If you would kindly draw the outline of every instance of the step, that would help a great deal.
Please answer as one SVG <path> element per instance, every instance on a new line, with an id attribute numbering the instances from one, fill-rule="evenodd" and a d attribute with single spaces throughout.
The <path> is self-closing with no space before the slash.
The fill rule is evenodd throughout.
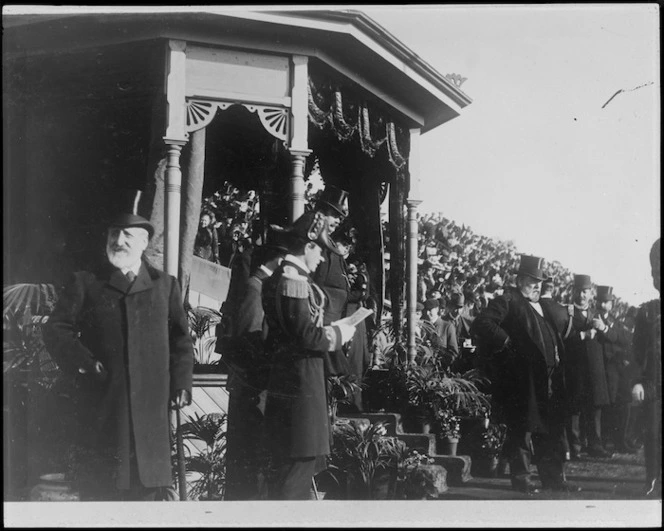
<path id="1" fill-rule="evenodd" d="M 455 456 L 447 455 L 430 454 L 430 457 L 433 459 L 434 463 L 443 466 L 447 471 L 447 481 L 450 486 L 459 486 L 473 479 L 471 473 L 471 469 L 472 461 L 470 456 L 464 455 L 459 455 Z"/>
<path id="2" fill-rule="evenodd" d="M 436 440 L 435 435 L 431 434 L 413 433 L 397 433 L 396 436 L 400 440 L 404 441 L 410 450 L 417 450 L 418 452 L 433 456 L 436 452 Z"/>
<path id="3" fill-rule="evenodd" d="M 394 436 L 403 432 L 401 420 L 401 415 L 397 413 L 386 413 L 380 412 L 376 413 L 360 412 L 355 413 L 342 413 L 338 414 L 338 418 L 359 418 L 368 419 L 370 423 L 375 424 L 382 421 L 385 425 L 388 435 Z"/>

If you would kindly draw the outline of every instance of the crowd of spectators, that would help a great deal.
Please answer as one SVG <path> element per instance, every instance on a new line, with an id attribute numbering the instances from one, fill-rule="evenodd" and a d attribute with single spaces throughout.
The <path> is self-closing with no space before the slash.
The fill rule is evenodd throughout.
<path id="1" fill-rule="evenodd" d="M 504 241 L 477 234 L 469 227 L 446 218 L 440 213 L 429 213 L 420 216 L 418 222 L 418 301 L 424 303 L 427 299 L 440 298 L 440 305 L 444 308 L 452 293 L 462 293 L 467 305 L 475 307 L 473 313 L 478 314 L 494 296 L 502 294 L 505 287 L 515 285 L 515 273 L 519 265 L 520 253 L 512 241 Z M 562 304 L 570 304 L 572 300 L 573 276 L 581 272 L 572 272 L 556 260 L 546 262 L 546 272 L 554 284 L 553 299 Z M 613 311 L 615 319 L 622 319 L 630 308 L 629 304 L 616 298 Z"/>

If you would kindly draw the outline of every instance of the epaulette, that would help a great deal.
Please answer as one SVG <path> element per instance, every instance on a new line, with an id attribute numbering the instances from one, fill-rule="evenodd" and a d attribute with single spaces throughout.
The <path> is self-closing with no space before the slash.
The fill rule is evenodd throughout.
<path id="1" fill-rule="evenodd" d="M 294 268 L 290 266 L 285 266 L 283 273 L 279 282 L 279 293 L 284 296 L 301 299 L 308 298 L 308 283 L 307 278 L 302 275 Z"/>

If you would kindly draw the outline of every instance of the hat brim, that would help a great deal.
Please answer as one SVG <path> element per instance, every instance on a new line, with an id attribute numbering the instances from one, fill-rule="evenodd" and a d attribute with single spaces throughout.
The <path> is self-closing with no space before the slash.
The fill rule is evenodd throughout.
<path id="1" fill-rule="evenodd" d="M 154 234 L 154 226 L 147 220 L 138 215 L 130 214 L 124 214 L 113 219 L 109 225 L 109 227 L 126 228 L 140 228 L 145 229 L 148 233 L 150 239 Z"/>
<path id="2" fill-rule="evenodd" d="M 331 208 L 343 218 L 347 217 L 348 213 L 341 205 L 335 204 L 325 200 L 321 200 L 320 203 Z"/>

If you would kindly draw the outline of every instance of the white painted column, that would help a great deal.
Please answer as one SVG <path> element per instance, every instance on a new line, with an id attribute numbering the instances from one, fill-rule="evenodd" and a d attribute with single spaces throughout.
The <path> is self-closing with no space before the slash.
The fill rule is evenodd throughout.
<path id="1" fill-rule="evenodd" d="M 416 356 L 416 319 L 418 256 L 418 229 L 417 216 L 418 208 L 422 201 L 420 197 L 420 129 L 410 129 L 410 150 L 408 162 L 410 190 L 407 200 L 407 268 L 406 272 L 407 278 L 407 327 L 408 331 L 407 338 L 408 362 L 412 363 Z"/>
<path id="2" fill-rule="evenodd" d="M 304 213 L 304 193 L 305 189 L 304 178 L 304 169 L 306 158 L 311 152 L 308 148 L 308 57 L 296 55 L 292 57 L 291 98 L 290 143 L 291 162 L 292 166 L 289 184 L 289 222 L 293 222 Z"/>
<path id="3" fill-rule="evenodd" d="M 165 90 L 166 98 L 166 122 L 167 126 L 164 141 L 167 148 L 167 162 L 165 180 L 165 195 L 164 252 L 164 269 L 167 273 L 177 277 L 178 273 L 180 226 L 180 214 L 182 175 L 180 164 L 180 156 L 182 147 L 187 143 L 188 137 L 185 129 L 186 123 L 185 77 L 186 55 L 186 41 L 169 40 L 166 52 Z"/>

